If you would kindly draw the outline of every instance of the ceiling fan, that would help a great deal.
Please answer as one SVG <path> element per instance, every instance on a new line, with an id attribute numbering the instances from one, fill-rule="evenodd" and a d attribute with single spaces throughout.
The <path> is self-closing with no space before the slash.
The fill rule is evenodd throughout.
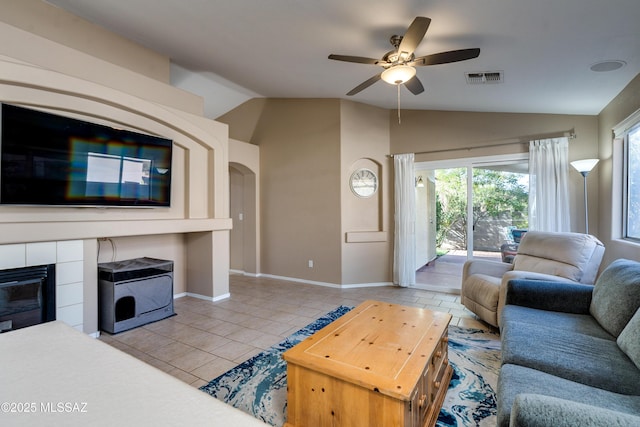
<path id="1" fill-rule="evenodd" d="M 407 30 L 404 36 L 393 35 L 390 39 L 390 43 L 394 46 L 394 50 L 388 52 L 380 59 L 346 55 L 329 55 L 328 59 L 357 63 L 376 65 L 385 68 L 382 72 L 374 76 L 352 89 L 347 95 L 351 96 L 356 94 L 382 79 L 388 83 L 398 85 L 403 84 L 416 96 L 424 91 L 424 87 L 416 75 L 416 66 L 428 66 L 462 61 L 478 57 L 480 53 L 480 48 L 453 50 L 415 58 L 414 52 L 417 47 L 424 37 L 431 21 L 428 17 L 416 17 Z"/>

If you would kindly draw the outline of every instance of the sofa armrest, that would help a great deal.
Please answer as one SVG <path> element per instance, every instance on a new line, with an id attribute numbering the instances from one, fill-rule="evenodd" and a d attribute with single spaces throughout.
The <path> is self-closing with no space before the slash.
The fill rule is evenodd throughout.
<path id="1" fill-rule="evenodd" d="M 577 314 L 588 314 L 593 291 L 593 286 L 580 284 L 572 282 L 549 281 L 521 279 L 507 281 L 505 304 L 510 304 L 523 306 L 537 309 Z"/>
<path id="2" fill-rule="evenodd" d="M 464 263 L 462 278 L 463 281 L 472 274 L 483 274 L 500 278 L 507 272 L 513 270 L 513 264 L 494 261 L 482 260 L 469 260 Z"/>
<path id="3" fill-rule="evenodd" d="M 509 427 L 572 427 L 576 426 L 587 427 L 632 427 L 640 425 L 640 416 L 633 415 L 585 404 L 548 396 L 533 394 L 518 394 L 515 399 L 511 411 Z"/>

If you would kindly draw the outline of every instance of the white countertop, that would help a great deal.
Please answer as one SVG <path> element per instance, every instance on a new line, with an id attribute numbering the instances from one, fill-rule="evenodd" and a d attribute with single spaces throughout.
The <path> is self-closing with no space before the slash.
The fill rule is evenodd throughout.
<path id="1" fill-rule="evenodd" d="M 194 426 L 264 426 L 264 423 L 131 356 L 74 329 L 59 321 L 55 321 L 0 334 L 0 425 L 7 426 L 89 426 L 163 426 L 167 425 Z"/>

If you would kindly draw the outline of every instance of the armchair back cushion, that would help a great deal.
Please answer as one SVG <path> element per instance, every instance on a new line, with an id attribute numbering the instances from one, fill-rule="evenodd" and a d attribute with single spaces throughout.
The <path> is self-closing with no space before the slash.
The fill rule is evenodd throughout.
<path id="1" fill-rule="evenodd" d="M 609 265 L 602 273 L 595 284 L 590 309 L 591 314 L 605 330 L 617 338 L 640 306 L 640 263 L 624 259 L 618 259 Z"/>
<path id="2" fill-rule="evenodd" d="M 595 281 L 604 252 L 604 246 L 599 240 L 590 235 L 578 233 L 562 233 L 531 231 L 526 233 L 523 237 L 514 260 L 514 271 L 530 271 L 564 278 L 576 282 L 593 284 Z"/>

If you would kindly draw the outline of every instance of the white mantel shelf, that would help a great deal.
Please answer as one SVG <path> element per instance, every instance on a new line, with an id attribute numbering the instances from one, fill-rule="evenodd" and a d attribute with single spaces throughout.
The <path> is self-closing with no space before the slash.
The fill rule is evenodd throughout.
<path id="1" fill-rule="evenodd" d="M 232 221 L 229 217 L 221 219 L 189 219 L 177 220 L 173 219 L 153 220 L 83 221 L 73 221 L 8 223 L 0 224 L 0 244 L 26 243 L 42 241 L 38 236 L 47 235 L 46 240 L 68 240 L 150 235 L 191 233 L 230 230 L 232 226 Z M 29 229 L 29 233 L 24 233 L 25 229 Z M 91 234 L 86 234 L 89 229 Z"/>

